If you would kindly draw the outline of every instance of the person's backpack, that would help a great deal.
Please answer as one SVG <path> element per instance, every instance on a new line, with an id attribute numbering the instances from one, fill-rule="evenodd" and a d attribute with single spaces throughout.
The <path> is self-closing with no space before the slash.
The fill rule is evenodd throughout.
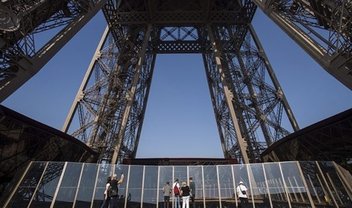
<path id="1" fill-rule="evenodd" d="M 174 190 L 174 195 L 178 196 L 179 194 L 180 196 L 180 191 L 176 184 L 175 183 Z"/>

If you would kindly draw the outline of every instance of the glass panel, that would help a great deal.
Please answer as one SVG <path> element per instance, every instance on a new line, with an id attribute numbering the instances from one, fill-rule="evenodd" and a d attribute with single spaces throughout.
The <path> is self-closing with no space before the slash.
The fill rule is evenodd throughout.
<path id="1" fill-rule="evenodd" d="M 286 162 L 280 164 L 281 166 L 288 193 L 290 198 L 292 208 L 293 207 L 311 207 L 311 205 L 308 197 L 306 188 L 304 185 L 303 180 L 296 162 Z"/>
<path id="2" fill-rule="evenodd" d="M 235 203 L 235 193 L 234 195 L 235 190 L 232 172 L 232 167 L 229 165 L 225 166 L 218 166 L 219 178 L 220 193 L 221 203 L 222 207 L 234 207 Z"/>
<path id="3" fill-rule="evenodd" d="M 156 166 L 145 166 L 145 177 L 144 181 L 143 200 L 143 208 L 152 208 L 156 207 L 157 199 L 156 201 L 157 193 L 158 167 Z"/>
<path id="4" fill-rule="evenodd" d="M 127 207 L 140 207 L 141 197 L 142 190 L 143 170 L 143 166 L 131 166 L 129 177 L 128 191 L 131 199 L 128 203 Z"/>
<path id="5" fill-rule="evenodd" d="M 34 197 L 30 207 L 39 207 L 43 208 L 46 207 L 50 207 L 53 198 L 62 172 L 63 166 L 64 168 L 64 163 L 50 162 L 47 167 L 43 177 L 38 188 L 38 191 L 36 192 L 36 196 Z"/>
<path id="6" fill-rule="evenodd" d="M 82 166 L 82 163 L 67 163 L 58 194 L 54 203 L 54 207 L 72 207 L 74 199 L 77 189 L 79 179 Z"/>
<path id="7" fill-rule="evenodd" d="M 205 166 L 203 167 L 204 173 L 204 187 L 205 199 L 206 207 L 208 208 L 219 207 L 219 193 L 217 175 L 217 171 L 216 166 Z"/>
<path id="8" fill-rule="evenodd" d="M 159 207 L 167 208 L 171 208 L 171 203 L 169 202 L 167 206 L 167 202 L 164 202 L 164 195 L 162 190 L 163 190 L 164 185 L 168 182 L 171 188 L 173 184 L 172 181 L 172 172 L 173 168 L 169 166 L 160 166 L 159 171 Z M 170 196 L 170 200 L 171 200 L 172 194 L 171 192 Z M 162 205 L 163 203 L 163 207 Z"/>
<path id="9" fill-rule="evenodd" d="M 270 207 L 270 203 L 268 199 L 266 182 L 264 174 L 263 165 L 261 164 L 250 164 L 248 170 L 250 174 L 251 178 L 251 198 L 253 198 L 254 199 L 255 207 Z"/>
<path id="10" fill-rule="evenodd" d="M 265 163 L 264 165 L 265 171 L 268 187 L 268 192 L 270 195 L 273 207 L 287 207 L 289 206 L 286 195 L 284 184 L 283 182 L 281 173 L 279 163 Z"/>
<path id="11" fill-rule="evenodd" d="M 252 202 L 251 197 L 251 190 L 250 183 L 248 177 L 247 169 L 247 165 L 242 165 L 242 164 L 240 165 L 234 165 L 233 168 L 234 176 L 235 178 L 236 190 L 235 194 L 237 199 L 236 203 L 240 203 L 238 199 L 239 199 L 237 191 L 237 187 L 239 184 L 239 182 L 243 182 L 243 185 L 247 187 L 247 195 L 249 196 L 248 200 L 250 205 Z M 252 206 L 248 206 L 250 207 Z M 237 204 L 236 205 L 237 207 Z"/>
<path id="12" fill-rule="evenodd" d="M 331 199 L 331 197 L 325 184 L 318 168 L 316 164 L 316 162 L 310 161 L 312 162 L 306 161 L 304 162 L 299 162 L 300 165 L 304 176 L 306 181 L 309 188 L 309 190 L 313 200 L 313 203 L 319 207 L 334 207 L 334 205 Z"/>
<path id="13" fill-rule="evenodd" d="M 193 208 L 196 206 L 197 207 L 204 207 L 203 187 L 203 185 L 202 166 L 190 166 L 189 169 L 189 177 L 192 177 L 193 181 L 195 184 L 195 190 L 194 201 L 192 204 L 192 198 L 190 204 L 190 205 L 194 205 L 193 206 L 189 206 Z"/>
<path id="14" fill-rule="evenodd" d="M 75 207 L 78 208 L 85 208 L 90 206 L 92 199 L 94 188 L 96 177 L 98 165 L 96 164 L 84 164 L 84 168 L 82 174 L 76 201 L 75 203 Z"/>
<path id="15" fill-rule="evenodd" d="M 104 196 L 104 192 L 106 185 L 108 177 L 111 176 L 111 165 L 109 164 L 100 164 L 99 166 L 98 173 L 98 177 L 96 183 L 95 193 L 93 205 L 94 208 L 100 208 L 103 202 Z M 96 179 L 91 179 L 94 180 Z"/>
<path id="16" fill-rule="evenodd" d="M 324 162 L 322 161 L 318 163 L 324 175 L 335 201 L 340 207 L 352 207 L 352 201 L 349 197 L 349 195 L 347 192 L 346 188 L 341 180 L 340 175 L 338 174 L 333 162 Z"/>
<path id="17" fill-rule="evenodd" d="M 8 207 L 27 207 L 29 201 L 32 197 L 33 193 L 35 190 L 41 176 L 42 176 L 46 163 L 47 162 L 33 162 L 26 175 L 19 186 L 9 204 L 10 206 Z"/>

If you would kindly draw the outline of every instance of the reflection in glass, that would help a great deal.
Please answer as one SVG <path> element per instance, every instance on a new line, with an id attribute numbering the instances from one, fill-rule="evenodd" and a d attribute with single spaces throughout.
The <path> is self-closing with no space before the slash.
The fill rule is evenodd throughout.
<path id="1" fill-rule="evenodd" d="M 58 184 L 59 179 L 62 173 L 62 171 L 64 164 L 65 163 L 49 162 L 39 186 L 34 198 L 33 199 L 31 204 L 30 207 L 50 207 L 53 198 L 55 193 L 56 188 Z"/>
<path id="2" fill-rule="evenodd" d="M 233 207 L 235 204 L 235 186 L 232 173 L 232 167 L 229 165 L 225 166 L 218 166 L 219 180 L 220 196 L 221 202 L 221 206 L 224 207 Z"/>
<path id="3" fill-rule="evenodd" d="M 163 200 L 162 187 L 168 180 L 171 186 L 175 178 L 179 178 L 180 182 L 184 181 L 188 182 L 189 177 L 192 177 L 196 188 L 195 204 L 197 208 L 205 207 L 210 208 L 230 208 L 239 207 L 238 197 L 235 189 L 241 180 L 248 189 L 249 201 L 249 207 L 264 208 L 284 208 L 288 207 L 297 208 L 305 208 L 312 207 L 323 208 L 330 208 L 334 207 L 347 208 L 352 207 L 352 193 L 350 181 L 352 177 L 348 171 L 342 172 L 341 168 L 333 162 L 286 162 L 276 163 L 223 165 L 195 166 L 151 166 L 69 163 L 45 162 L 33 162 L 18 182 L 18 186 L 10 186 L 14 189 L 9 191 L 8 196 L 13 196 L 8 200 L 1 200 L 0 204 L 10 202 L 0 207 L 51 207 L 89 207 L 100 208 L 102 204 L 107 177 L 115 173 L 120 177 L 123 172 L 125 176 L 124 182 L 119 187 L 119 194 L 120 198 L 119 208 L 131 208 L 135 207 L 154 208 L 163 208 Z"/>
<path id="4" fill-rule="evenodd" d="M 255 206 L 258 207 L 259 204 L 265 207 L 270 207 L 270 204 L 267 192 L 267 187 L 262 164 L 250 164 L 248 170 L 250 174 L 251 178 L 251 196 L 247 196 L 250 198 L 254 199 Z"/>
<path id="5" fill-rule="evenodd" d="M 218 207 L 219 205 L 219 199 L 218 178 L 217 170 L 216 166 L 205 166 L 203 167 L 204 175 L 204 192 L 206 207 Z"/>
<path id="6" fill-rule="evenodd" d="M 341 177 L 338 173 L 336 167 L 333 162 L 325 161 L 319 161 L 318 164 L 322 172 L 328 187 L 335 205 L 336 207 L 336 203 L 339 207 L 352 207 L 351 195 L 348 194 L 348 190 L 347 187 L 341 179 Z"/>
<path id="7" fill-rule="evenodd" d="M 203 190 L 204 192 L 203 185 L 203 177 L 202 166 L 189 166 L 189 170 L 188 168 L 189 173 L 189 177 L 192 177 L 195 184 L 195 194 L 194 199 L 197 206 L 198 207 L 203 207 L 204 205 L 204 201 Z"/>
<path id="8" fill-rule="evenodd" d="M 93 194 L 96 176 L 97 172 L 97 168 L 98 168 L 96 164 L 84 164 L 83 170 L 80 183 L 79 186 L 76 200 L 75 205 L 76 208 L 82 208 L 89 207 L 91 203 Z"/>
<path id="9" fill-rule="evenodd" d="M 57 195 L 55 203 L 54 202 L 54 207 L 72 207 L 75 196 L 77 189 L 78 183 L 80 176 L 82 165 L 82 163 L 68 163 L 67 162 L 65 171 L 60 186 L 59 191 Z"/>
<path id="10" fill-rule="evenodd" d="M 33 162 L 31 166 L 26 175 L 20 184 L 15 194 L 11 200 L 9 204 L 12 205 L 9 207 L 27 207 L 28 204 L 39 182 L 39 180 L 43 173 L 43 171 L 46 165 L 46 163 L 37 162 Z"/>
<path id="11" fill-rule="evenodd" d="M 304 185 L 303 179 L 296 162 L 285 162 L 280 164 L 281 166 L 283 175 L 285 182 L 287 188 L 286 189 L 288 193 L 292 207 L 311 207 L 310 201 L 309 200 L 307 191 Z"/>
<path id="12" fill-rule="evenodd" d="M 128 192 L 130 195 L 131 200 L 129 202 L 127 206 L 128 207 L 140 207 L 141 198 L 142 190 L 143 178 L 144 174 L 143 167 L 145 166 L 140 166 L 136 165 L 138 166 L 131 166 L 129 175 Z"/>
<path id="13" fill-rule="evenodd" d="M 157 185 L 158 175 L 157 177 L 158 171 L 158 167 L 156 166 L 145 166 L 145 177 L 144 182 L 143 201 L 143 207 L 145 208 L 149 208 L 156 207 L 157 202 L 156 197 L 157 199 Z"/>

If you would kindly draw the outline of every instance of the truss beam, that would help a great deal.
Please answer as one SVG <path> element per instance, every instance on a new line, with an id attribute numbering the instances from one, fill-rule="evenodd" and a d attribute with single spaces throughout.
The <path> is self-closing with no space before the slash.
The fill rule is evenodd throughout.
<path id="1" fill-rule="evenodd" d="M 38 0 L 34 1 L 6 1 L 0 8 L 0 10 L 7 12 L 12 17 L 14 22 L 9 21 L 11 18 L 0 24 L 2 32 L 0 36 L 0 102 L 4 100 L 33 76 L 62 48 L 103 6 L 106 0 L 74 1 L 57 1 L 49 0 L 41 1 Z M 59 26 L 64 28 L 38 50 L 35 46 L 34 42 L 34 34 L 48 30 Z"/>
<path id="2" fill-rule="evenodd" d="M 266 14 L 270 18 L 298 44 L 318 63 L 328 72 L 348 88 L 352 90 L 352 2 L 347 0 L 337 1 L 330 1 L 324 0 L 320 1 L 308 0 L 281 0 L 277 1 L 267 0 L 253 0 Z"/>

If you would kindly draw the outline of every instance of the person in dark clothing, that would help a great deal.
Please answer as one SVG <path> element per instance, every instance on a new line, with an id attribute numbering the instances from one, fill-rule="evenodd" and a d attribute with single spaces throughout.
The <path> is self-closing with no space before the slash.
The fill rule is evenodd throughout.
<path id="1" fill-rule="evenodd" d="M 124 177 L 123 173 L 118 181 L 117 179 L 117 175 L 115 174 L 114 174 L 111 181 L 110 182 L 111 189 L 110 190 L 110 198 L 111 196 L 110 203 L 110 208 L 118 208 L 118 202 L 119 198 L 118 193 L 118 185 L 122 183 L 124 178 Z"/>
<path id="2" fill-rule="evenodd" d="M 190 196 L 192 207 L 193 208 L 197 207 L 195 205 L 195 201 L 196 191 L 195 182 L 194 182 L 192 177 L 190 177 L 189 180 Z"/>
<path id="3" fill-rule="evenodd" d="M 104 193 L 104 200 L 102 205 L 101 208 L 108 208 L 110 199 L 109 191 L 110 189 L 110 185 L 111 177 L 110 175 L 107 179 L 106 185 Z"/>
<path id="4" fill-rule="evenodd" d="M 186 182 L 182 182 L 181 192 L 182 200 L 182 208 L 189 208 L 190 191 L 190 189 Z"/>

